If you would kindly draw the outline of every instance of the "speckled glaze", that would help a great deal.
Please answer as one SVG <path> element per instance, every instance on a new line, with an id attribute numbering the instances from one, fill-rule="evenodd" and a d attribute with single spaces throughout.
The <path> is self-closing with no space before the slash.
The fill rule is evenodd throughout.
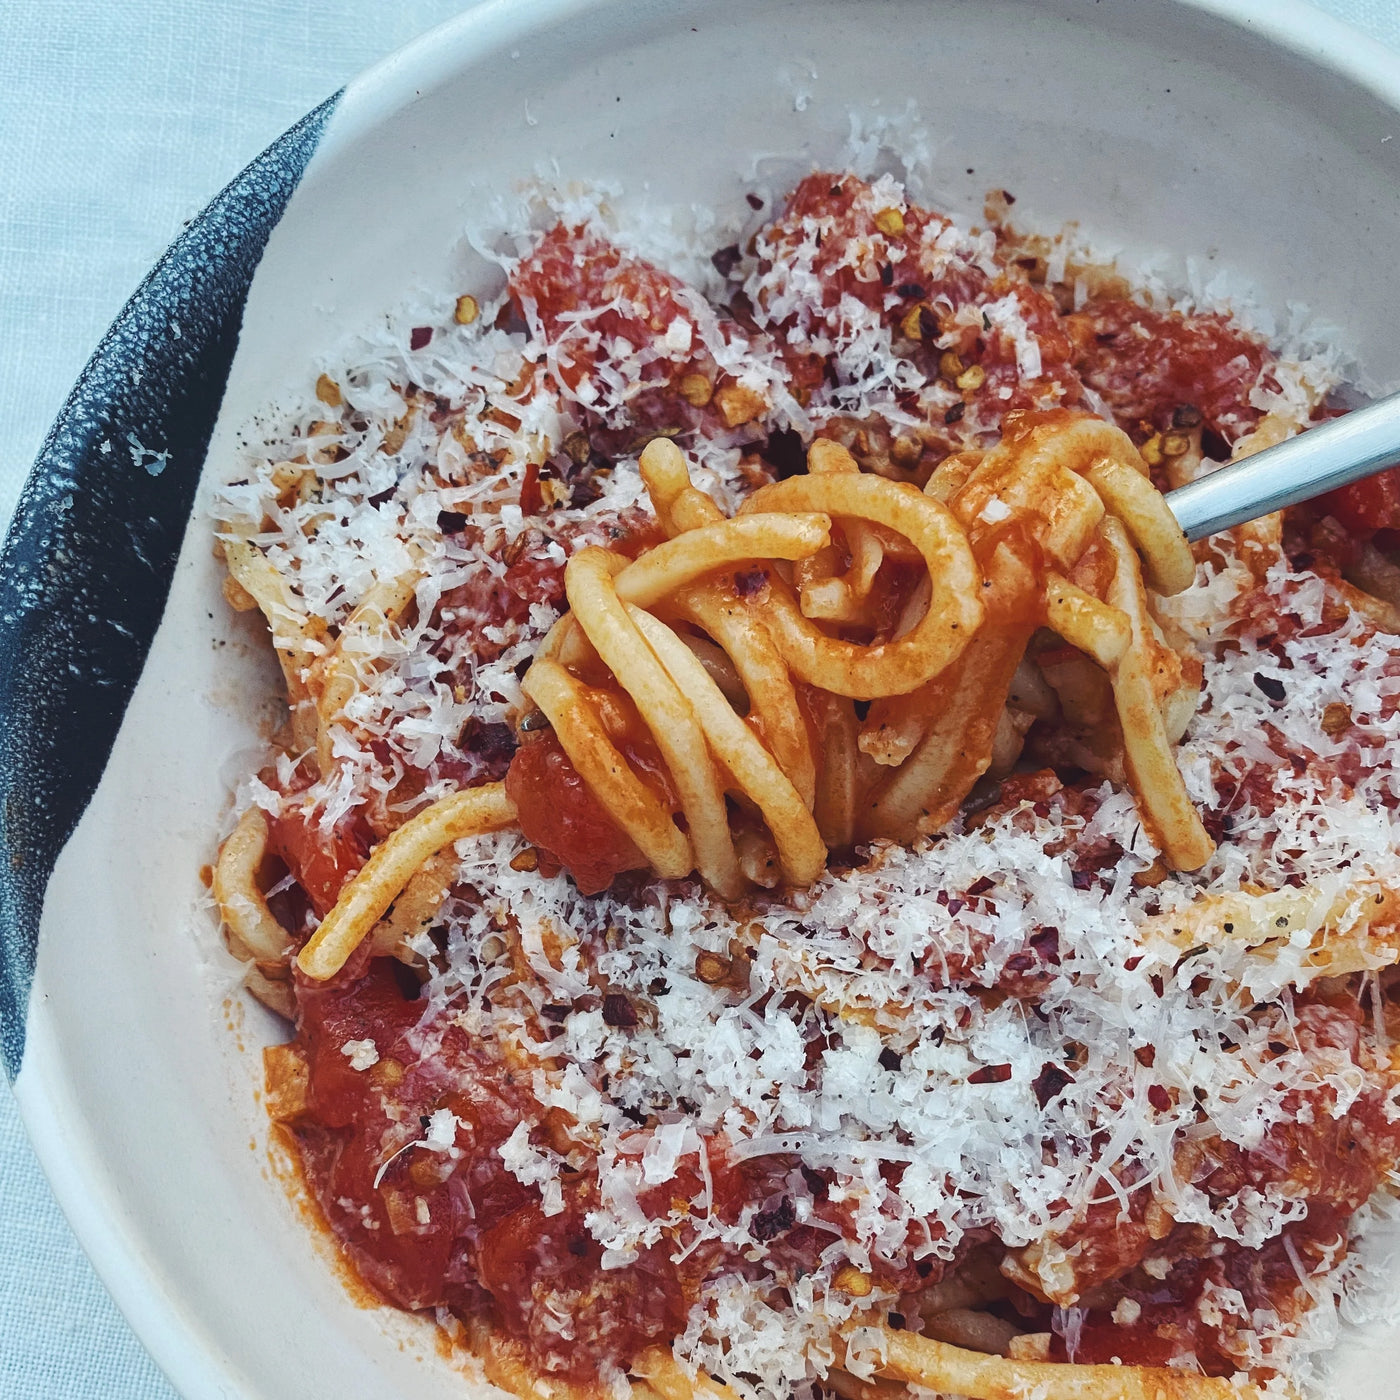
<path id="1" fill-rule="evenodd" d="M 256 1048 L 282 1031 L 240 995 L 197 872 L 212 857 L 233 781 L 257 762 L 276 674 L 256 620 L 227 610 L 210 546 L 211 484 L 237 468 L 241 428 L 291 386 L 311 383 L 320 354 L 405 301 L 492 290 L 491 271 L 462 238 L 469 225 L 484 236 L 523 176 L 608 183 L 624 209 L 700 204 L 726 220 L 756 184 L 776 194 L 812 166 L 846 163 L 851 127 L 927 145 L 922 191 L 936 205 L 975 219 L 986 188 L 1010 187 L 1026 224 L 1053 228 L 1073 218 L 1102 246 L 1121 246 L 1184 277 L 1183 255 L 1237 271 L 1282 320 L 1295 299 L 1342 327 L 1372 380 L 1399 380 L 1400 74 L 1385 54 L 1295 0 L 489 0 L 354 81 L 232 186 L 169 254 L 93 361 L 45 450 L 0 567 L 0 1009 L 16 1098 L 57 1196 L 115 1298 L 178 1389 L 191 1400 L 267 1400 L 346 1394 L 361 1400 L 449 1400 L 488 1389 L 436 1356 L 430 1329 L 398 1314 L 353 1306 L 314 1234 L 271 1177 Z M 1344 1336 L 1332 1390 L 1358 1400 L 1389 1400 L 1400 1341 L 1379 1331 Z"/>
<path id="2" fill-rule="evenodd" d="M 88 364 L 43 445 L 0 554 L 0 1050 L 12 1079 L 21 1065 L 43 896 L 54 863 L 95 790 L 159 622 L 236 347 L 246 294 L 266 244 L 338 100 L 334 96 L 303 119 L 237 177 L 181 235 L 134 294 Z"/>

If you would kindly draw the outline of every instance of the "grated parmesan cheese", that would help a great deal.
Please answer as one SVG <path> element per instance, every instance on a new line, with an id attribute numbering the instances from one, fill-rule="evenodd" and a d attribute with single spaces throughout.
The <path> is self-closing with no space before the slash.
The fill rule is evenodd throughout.
<path id="1" fill-rule="evenodd" d="M 380 1057 L 375 1042 L 371 1039 L 346 1041 L 341 1047 L 341 1052 L 348 1060 L 352 1069 L 361 1072 L 367 1070 L 378 1063 Z"/>
<path id="2" fill-rule="evenodd" d="M 1353 613 L 1336 625 L 1324 579 L 1277 562 L 1261 581 L 1225 546 L 1162 611 L 1203 655 L 1205 687 L 1178 756 L 1192 801 L 1230 833 L 1201 872 L 1145 883 L 1158 854 L 1129 795 L 1106 784 L 966 822 L 908 849 L 877 843 L 803 892 L 731 909 L 691 881 L 653 885 L 637 897 L 583 897 L 565 876 L 540 872 L 513 831 L 459 841 L 457 879 L 435 932 L 413 942 L 430 969 L 412 1045 L 431 1061 L 449 1027 L 527 1071 L 524 1087 L 536 1108 L 498 1148 L 504 1166 L 552 1218 L 565 1212 L 564 1171 L 597 1177 L 585 1225 L 609 1272 L 662 1245 L 680 1262 L 710 1247 L 747 1263 L 705 1279 L 676 1351 L 750 1400 L 790 1394 L 834 1363 L 833 1331 L 857 1306 L 833 1284 L 839 1269 L 908 1260 L 941 1268 L 987 1237 L 1028 1253 L 1071 1355 L 1083 1325 L 1070 1239 L 1092 1212 L 1156 1202 L 1175 1223 L 1252 1250 L 1275 1240 L 1309 1210 L 1301 1192 L 1275 1181 L 1210 1191 L 1183 1169 L 1183 1143 L 1253 1153 L 1295 1120 L 1342 1119 L 1373 1090 L 1383 1049 L 1345 1044 L 1326 1013 L 1294 996 L 1329 918 L 1380 890 L 1400 890 L 1400 781 L 1390 759 L 1400 741 L 1400 644 Z M 588 425 L 626 426 L 645 377 L 699 354 L 765 404 L 756 431 L 811 433 L 845 418 L 913 429 L 962 411 L 963 396 L 898 351 L 883 310 L 849 291 L 833 298 L 815 268 L 830 221 L 807 219 L 783 245 L 761 232 L 741 280 L 758 332 L 742 332 L 684 283 L 650 344 L 601 334 L 598 321 L 621 303 L 579 307 L 551 337 L 535 304 L 512 331 L 500 297 L 462 327 L 445 300 L 423 345 L 399 322 L 312 368 L 337 384 L 343 403 L 292 402 L 220 493 L 223 527 L 256 543 L 287 582 L 315 649 L 324 647 L 376 587 L 412 574 L 413 606 L 356 644 L 357 693 L 333 727 L 334 770 L 305 787 L 285 753 L 272 783 L 249 778 L 240 797 L 275 817 L 306 807 L 326 834 L 355 819 L 382 833 L 415 806 L 487 774 L 491 737 L 526 711 L 518 677 L 562 611 L 558 580 L 569 553 L 636 523 L 647 500 L 632 450 L 588 474 L 577 505 L 562 463 L 541 508 L 527 516 L 521 490 Z M 1210 1283 L 1199 1298 L 1200 1318 L 1240 1339 L 1242 1367 L 1282 1368 L 1306 1379 L 1359 1269 L 1339 1259 L 1333 1272 L 1298 1268 L 1321 1323 L 1252 1315 L 1240 1293 Z M 1311 902 L 1264 962 L 1228 940 L 1192 953 L 1149 938 L 1207 900 L 1262 890 L 1308 890 Z M 997 275 L 996 236 L 933 222 L 914 253 L 851 239 L 839 266 L 857 284 Z M 795 1163 L 782 1185 L 796 1221 L 830 1235 L 817 1269 L 795 1276 L 757 1226 L 762 1200 L 728 1216 L 716 1208 L 716 1174 L 778 1159 Z M 696 482 L 732 510 L 757 480 L 739 432 L 688 438 Z M 1008 293 L 959 308 L 965 326 L 1010 344 L 1021 380 L 1040 380 L 1047 367 L 1020 300 Z M 1336 376 L 1320 350 L 1253 386 L 1250 405 L 1301 422 Z M 397 1125 L 373 1185 L 398 1155 L 418 1147 L 451 1162 L 469 1125 L 441 1107 L 419 1128 Z M 858 194 L 865 213 L 910 210 L 903 186 L 885 173 Z M 697 953 L 743 957 L 747 981 L 716 986 L 696 974 Z M 822 356 L 830 376 L 807 396 L 794 394 L 786 354 Z M 847 1369 L 871 1376 L 880 1334 L 866 1328 L 849 1338 Z M 611 1026 L 597 1005 L 600 988 L 645 1009 L 636 1025 Z M 603 205 L 582 197 L 562 213 L 600 236 L 611 233 Z M 979 402 L 966 409 L 967 442 L 996 431 L 997 411 Z M 374 1040 L 339 1047 L 355 1072 L 380 1062 Z M 1128 1328 L 1143 1310 L 1125 1296 L 1111 1315 Z M 1323 711 L 1348 706 L 1346 731 L 1328 732 Z M 1163 1280 L 1171 1261 L 1148 1254 L 1141 1270 Z M 1011 512 L 993 496 L 981 518 L 995 525 Z M 819 1173 L 827 1196 L 819 1209 L 804 1173 Z M 565 1007 L 544 1041 L 540 1011 Z M 1064 246 L 1051 256 L 1052 281 L 1065 276 Z M 1288 625 L 1250 627 L 1260 609 Z M 1282 705 L 1257 678 L 1287 687 Z M 567 1144 L 538 1127 L 563 1122 Z M 1106 853 L 1085 878 L 1085 851 Z"/>

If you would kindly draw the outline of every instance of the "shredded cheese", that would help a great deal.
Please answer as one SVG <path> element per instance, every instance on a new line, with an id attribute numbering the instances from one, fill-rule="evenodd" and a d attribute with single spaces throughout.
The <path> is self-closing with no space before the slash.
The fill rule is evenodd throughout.
<path id="1" fill-rule="evenodd" d="M 1358 888 L 1399 890 L 1400 645 L 1355 615 L 1332 627 L 1325 581 L 1276 564 L 1260 587 L 1227 549 L 1168 608 L 1205 657 L 1204 698 L 1180 751 L 1191 799 L 1230 830 L 1205 869 L 1158 885 L 1139 880 L 1158 855 L 1128 795 L 1107 785 L 966 823 L 908 849 L 878 844 L 805 892 L 736 911 L 687 881 L 630 899 L 581 896 L 565 876 L 540 873 L 513 831 L 459 842 L 458 886 L 440 915 L 446 946 L 419 935 L 431 968 L 414 1045 L 427 1058 L 448 1023 L 533 1065 L 529 1086 L 541 1117 L 521 1121 L 499 1152 L 514 1179 L 538 1191 L 546 1217 L 564 1210 L 561 1169 L 591 1162 L 599 1190 L 585 1223 L 612 1268 L 669 1239 L 683 1258 L 708 1239 L 763 1262 L 750 1208 L 728 1221 L 714 1211 L 711 1165 L 788 1154 L 824 1176 L 846 1219 L 813 1275 L 785 1279 L 790 1309 L 738 1274 L 708 1281 L 677 1352 L 747 1396 L 784 1394 L 819 1373 L 855 1303 L 832 1285 L 838 1269 L 884 1257 L 948 1261 L 986 1231 L 1013 1249 L 1052 1242 L 1095 1206 L 1147 1192 L 1178 1222 L 1256 1248 L 1307 1209 L 1282 1189 L 1208 1193 L 1177 1170 L 1184 1138 L 1256 1149 L 1298 1106 L 1339 1118 L 1367 1092 L 1367 1080 L 1322 1008 L 1295 1009 L 1290 997 L 1317 926 L 1292 930 L 1262 973 L 1239 945 L 1206 946 L 1184 963 L 1146 946 L 1142 930 L 1212 895 L 1306 887 L 1326 902 Z M 758 428 L 810 434 L 840 416 L 915 428 L 963 399 L 898 352 L 882 314 L 852 294 L 831 299 L 814 263 L 829 226 L 810 218 L 782 248 L 761 238 L 743 281 L 760 333 L 740 332 L 683 283 L 652 344 L 604 339 L 596 325 L 608 306 L 581 307 L 553 339 L 531 305 L 525 332 L 496 329 L 501 300 L 461 327 L 447 298 L 422 345 L 400 325 L 320 366 L 343 400 L 294 402 L 220 493 L 221 520 L 261 549 L 286 580 L 322 649 L 376 585 L 414 573 L 413 607 L 356 653 L 358 691 L 333 725 L 333 770 L 301 791 L 282 757 L 278 790 L 251 779 L 242 796 L 274 815 L 307 804 L 327 833 L 352 814 L 389 827 L 405 776 L 423 774 L 422 797 L 438 798 L 485 771 L 481 737 L 525 712 L 518 675 L 560 613 L 559 571 L 573 549 L 607 540 L 647 499 L 632 455 L 588 475 L 586 493 L 555 477 L 541 511 L 524 515 L 521 488 L 588 423 L 625 424 L 639 382 L 660 361 L 683 363 L 698 348 L 765 403 Z M 995 238 L 935 224 L 900 278 L 994 275 Z M 697 479 L 729 508 L 754 482 L 737 434 L 692 441 Z M 1012 345 L 1019 376 L 1037 381 L 1046 366 L 1016 296 L 980 303 L 978 325 Z M 1306 1373 L 1320 1336 L 1254 1317 L 1251 1362 Z M 1255 408 L 1301 414 L 1327 376 L 1298 362 L 1251 392 Z M 388 1142 L 380 1169 L 409 1148 L 450 1156 L 465 1125 L 443 1107 L 412 1142 Z M 826 357 L 833 377 L 804 400 L 793 394 L 784 351 Z M 612 1026 L 586 996 L 602 985 L 647 1010 L 637 1025 Z M 714 985 L 696 975 L 697 953 L 736 956 L 747 964 L 743 985 Z M 851 242 L 842 267 L 860 282 L 878 279 L 888 248 Z M 902 187 L 884 175 L 861 193 L 871 210 L 909 210 Z M 1205 1321 L 1240 1315 L 1240 1297 L 1220 1289 L 1202 1296 Z M 876 1334 L 849 1338 L 846 1366 L 871 1374 Z M 355 1072 L 379 1063 L 378 1046 L 367 1038 L 340 1047 Z M 1247 599 L 1288 623 L 1271 631 L 1241 625 Z M 496 996 L 519 957 L 528 968 L 525 999 Z M 546 1113 L 568 1123 L 570 1154 L 537 1132 Z M 644 1209 L 641 1197 L 667 1183 L 676 1189 L 669 1212 Z M 550 1041 L 539 1041 L 539 1008 L 567 1006 Z M 1333 702 L 1350 707 L 1346 732 L 1328 733 L 1321 716 Z M 1039 1266 L 1050 1297 L 1063 1262 L 1046 1247 Z M 1034 995 L 982 994 L 1030 976 Z M 568 389 L 566 368 L 586 358 L 596 366 Z M 816 1219 L 799 1173 L 797 1218 Z M 991 426 L 977 405 L 965 417 L 972 436 Z M 1124 1299 L 1113 1318 L 1130 1327 L 1139 1305 Z M 993 497 L 982 518 L 994 524 L 1011 512 Z M 1334 1285 L 1318 1283 L 1320 1312 L 1333 1309 Z M 703 1186 L 679 1185 L 691 1163 Z M 1282 705 L 1259 677 L 1287 688 Z M 1062 1313 L 1068 1343 L 1079 1310 Z M 1103 853 L 1086 877 L 1085 850 Z"/>

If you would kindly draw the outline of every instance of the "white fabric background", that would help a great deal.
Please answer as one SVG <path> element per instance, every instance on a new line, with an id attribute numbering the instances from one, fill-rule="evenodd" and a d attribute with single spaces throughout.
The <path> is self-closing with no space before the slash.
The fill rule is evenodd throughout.
<path id="1" fill-rule="evenodd" d="M 0 0 L 0 522 L 6 522 L 46 430 L 104 329 L 166 245 L 227 180 L 285 128 L 363 67 L 466 6 L 466 0 L 135 0 Z M 124 1323 L 69 1232 L 33 1159 L 7 1089 L 0 1086 L 0 1400 L 173 1400 L 173 1392 Z M 1400 0 L 1320 0 L 1320 7 L 1400 50 Z"/>

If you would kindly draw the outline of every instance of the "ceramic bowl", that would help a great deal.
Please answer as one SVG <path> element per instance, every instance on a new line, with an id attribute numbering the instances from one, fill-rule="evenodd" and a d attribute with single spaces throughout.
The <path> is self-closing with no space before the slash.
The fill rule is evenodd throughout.
<path id="1" fill-rule="evenodd" d="M 282 1183 L 258 1099 L 259 1045 L 278 1033 L 267 1014 L 240 997 L 200 880 L 237 775 L 257 751 L 273 683 L 265 645 L 221 603 L 207 511 L 211 483 L 234 462 L 238 428 L 342 338 L 415 295 L 472 290 L 487 273 L 461 239 L 521 177 L 545 173 L 621 186 L 621 204 L 701 204 L 733 218 L 752 179 L 846 161 L 851 131 L 925 130 L 929 198 L 968 216 L 991 185 L 1013 189 L 1023 223 L 1052 229 L 1073 218 L 1101 242 L 1203 269 L 1234 269 L 1280 317 L 1298 300 L 1337 325 L 1376 381 L 1399 376 L 1400 63 L 1303 4 L 1284 0 L 762 0 L 493 0 L 380 64 L 305 119 L 237 179 L 181 237 L 132 300 L 83 375 L 41 455 L 0 561 L 0 994 L 5 1058 L 26 1123 L 58 1197 L 109 1289 L 177 1388 L 191 1400 L 352 1394 L 362 1400 L 459 1398 L 477 1385 L 437 1355 L 430 1326 L 356 1301 Z M 1380 1399 L 1400 1361 L 1400 1335 L 1347 1333 L 1340 1347 L 1335 1393 Z"/>

